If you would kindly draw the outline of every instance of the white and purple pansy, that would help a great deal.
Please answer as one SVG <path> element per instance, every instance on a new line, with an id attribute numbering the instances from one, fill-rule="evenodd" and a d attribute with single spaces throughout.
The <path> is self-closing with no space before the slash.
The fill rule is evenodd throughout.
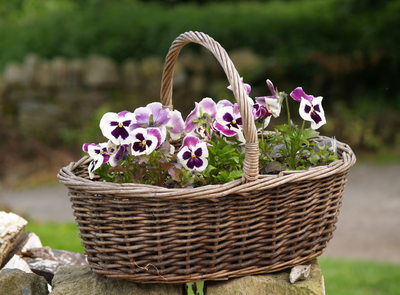
<path id="1" fill-rule="evenodd" d="M 84 152 L 88 153 L 91 158 L 94 159 L 102 159 L 100 166 L 103 163 L 107 163 L 109 159 L 109 155 L 108 148 L 108 143 L 102 143 L 98 144 L 90 143 L 85 143 L 82 148 Z"/>
<path id="2" fill-rule="evenodd" d="M 299 112 L 301 117 L 305 120 L 311 122 L 311 129 L 317 129 L 326 123 L 325 115 L 322 106 L 322 101 L 323 97 L 319 96 L 315 97 L 311 95 L 307 95 L 301 87 L 297 87 L 297 88 L 289 94 L 295 100 L 300 102 Z"/>
<path id="3" fill-rule="evenodd" d="M 149 104 L 145 107 L 140 107 L 135 110 L 134 113 L 136 121 L 131 124 L 130 128 L 131 132 L 137 128 L 158 128 L 162 135 L 162 141 L 166 140 L 166 126 L 170 120 L 169 109 L 163 109 L 162 103 L 154 102 Z"/>
<path id="4" fill-rule="evenodd" d="M 132 149 L 131 151 L 132 155 L 137 156 L 146 154 L 147 155 L 149 154 L 159 147 L 162 143 L 162 136 L 161 131 L 157 128 L 137 128 L 132 131 L 133 140 L 132 141 Z"/>
<path id="5" fill-rule="evenodd" d="M 304 120 L 312 122 L 311 123 L 311 128 L 313 129 L 317 129 L 326 123 L 325 115 L 322 106 L 321 101 L 322 103 L 322 97 L 314 97 L 313 101 L 311 102 L 303 98 L 302 99 L 300 103 L 299 111 L 300 115 Z"/>
<path id="6" fill-rule="evenodd" d="M 255 98 L 256 102 L 257 103 L 267 108 L 268 112 L 272 114 L 275 118 L 279 116 L 281 111 L 281 98 L 274 88 L 274 86 L 272 82 L 268 79 L 266 82 L 272 94 L 272 96 L 257 97 Z"/>
<path id="7" fill-rule="evenodd" d="M 103 115 L 100 121 L 100 127 L 103 134 L 107 139 L 111 140 L 114 144 L 118 145 L 123 144 L 129 144 L 131 141 L 131 135 L 129 131 L 129 127 L 135 120 L 134 114 L 128 111 L 124 111 L 117 113 L 109 112 Z"/>
<path id="8" fill-rule="evenodd" d="M 127 144 L 122 144 L 124 145 L 120 145 L 120 146 L 116 152 L 110 156 L 109 163 L 111 166 L 115 167 L 122 161 L 120 160 L 125 160 L 127 156 L 132 154 L 131 151 L 131 146 Z"/>
<path id="9" fill-rule="evenodd" d="M 88 170 L 90 179 L 93 179 L 94 175 L 94 171 L 98 169 L 103 163 L 107 163 L 108 162 L 110 157 L 108 152 L 107 150 L 108 144 L 106 143 L 94 144 L 95 143 L 88 144 L 90 143 L 86 143 L 82 146 L 83 151 L 87 152 L 92 159 L 94 160 L 89 163 Z"/>
<path id="10" fill-rule="evenodd" d="M 209 152 L 208 154 L 207 144 L 196 137 L 192 136 L 186 136 L 183 141 L 183 143 L 177 155 L 178 161 L 185 169 L 192 171 L 201 172 L 207 167 L 208 163 L 207 156 L 208 158 Z"/>
<path id="11" fill-rule="evenodd" d="M 238 104 L 236 103 L 233 105 L 220 108 L 217 113 L 216 120 L 213 125 L 216 130 L 229 137 L 237 135 L 238 133 L 242 131 L 242 119 L 240 113 L 238 109 Z"/>
<path id="12" fill-rule="evenodd" d="M 195 102 L 195 108 L 188 116 L 185 122 L 185 131 L 188 133 L 192 132 L 199 127 L 206 129 L 206 128 L 210 127 L 215 118 L 217 112 L 216 103 L 210 98 L 208 97 L 203 99 L 200 103 Z"/>

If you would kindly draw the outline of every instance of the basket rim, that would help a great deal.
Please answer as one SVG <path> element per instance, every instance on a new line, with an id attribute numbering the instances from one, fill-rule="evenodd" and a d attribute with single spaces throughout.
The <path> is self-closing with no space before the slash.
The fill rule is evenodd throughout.
<path id="1" fill-rule="evenodd" d="M 75 175 L 74 170 L 77 168 L 90 162 L 92 158 L 85 156 L 76 162 L 72 162 L 67 166 L 63 167 L 58 174 L 59 182 L 62 183 L 70 189 L 82 190 L 89 194 L 102 195 L 112 195 L 126 198 L 135 197 L 147 197 L 175 199 L 179 199 L 183 197 L 195 199 L 207 199 L 218 202 L 218 198 L 231 194 L 235 194 L 246 195 L 259 190 L 271 189 L 278 186 L 294 182 L 299 182 L 307 180 L 314 180 L 321 179 L 336 174 L 347 172 L 355 164 L 356 160 L 355 154 L 347 144 L 337 141 L 337 146 L 339 159 L 327 165 L 312 167 L 307 170 L 296 170 L 282 171 L 278 174 L 272 175 L 259 174 L 258 180 L 244 183 L 239 179 L 223 184 L 214 184 L 191 188 L 169 188 L 152 185 L 132 183 L 115 183 L 92 180 L 79 176 Z M 329 138 L 324 136 L 319 136 L 311 140 L 317 141 L 321 141 Z"/>

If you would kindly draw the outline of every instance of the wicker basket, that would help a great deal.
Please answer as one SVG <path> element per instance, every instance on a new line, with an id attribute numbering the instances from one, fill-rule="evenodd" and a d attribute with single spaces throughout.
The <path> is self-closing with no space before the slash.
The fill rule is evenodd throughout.
<path id="1" fill-rule="evenodd" d="M 87 167 L 91 160 L 88 156 L 61 169 L 58 176 L 60 181 L 68 187 L 72 205 L 89 264 L 94 272 L 111 278 L 131 280 L 140 283 L 181 283 L 208 280 L 222 280 L 230 278 L 276 271 L 306 262 L 322 254 L 333 236 L 349 170 L 357 159 L 348 145 L 338 142 L 339 160 L 328 165 L 312 168 L 306 171 L 285 171 L 277 175 L 258 175 L 258 147 L 257 134 L 249 104 L 239 76 L 225 50 L 209 36 L 198 32 L 187 32 L 178 37 L 173 43 L 167 56 L 162 80 L 161 101 L 165 107 L 171 107 L 173 69 L 181 47 L 190 42 L 201 44 L 214 54 L 225 71 L 241 111 L 246 141 L 246 155 L 243 168 L 244 176 L 242 180 L 237 180 L 221 185 L 210 185 L 202 187 L 173 189 L 139 184 L 121 184 L 102 182 L 89 179 Z M 322 141 L 324 137 L 318 137 L 315 141 Z"/>

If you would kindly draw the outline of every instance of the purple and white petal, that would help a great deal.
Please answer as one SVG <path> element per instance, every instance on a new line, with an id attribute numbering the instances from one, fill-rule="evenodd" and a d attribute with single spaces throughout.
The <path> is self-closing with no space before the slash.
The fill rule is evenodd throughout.
<path id="1" fill-rule="evenodd" d="M 147 139 L 150 139 L 155 141 L 156 145 L 155 149 L 156 149 L 164 142 L 165 138 L 162 133 L 160 129 L 158 128 L 147 128 Z"/>
<path id="2" fill-rule="evenodd" d="M 201 102 L 200 100 L 199 107 L 201 108 L 202 112 L 202 113 L 206 113 L 210 116 L 211 120 L 214 120 L 216 115 L 217 110 L 216 108 L 216 104 L 213 100 L 212 98 L 206 97 L 207 98 L 203 98 Z"/>
<path id="3" fill-rule="evenodd" d="M 169 117 L 170 115 L 169 121 L 166 126 L 170 136 L 172 140 L 178 140 L 182 135 L 184 131 L 185 127 L 185 121 L 184 123 L 181 113 L 177 110 L 173 110 L 175 111 L 169 112 Z"/>
<path id="4" fill-rule="evenodd" d="M 185 130 L 187 133 L 191 132 L 197 128 L 198 123 L 193 121 L 197 120 L 200 116 L 200 108 L 199 103 L 195 102 L 195 107 L 189 114 L 185 122 Z"/>
<path id="5" fill-rule="evenodd" d="M 202 142 L 200 139 L 194 136 L 186 136 L 183 141 L 182 145 L 179 150 L 179 151 L 183 150 L 181 149 L 186 146 L 187 147 L 190 149 L 194 149 L 196 146 Z"/>
<path id="6" fill-rule="evenodd" d="M 126 156 L 131 154 L 131 146 L 126 144 L 120 146 L 117 152 L 110 156 L 109 162 L 112 167 L 116 167 L 120 162 L 121 160 L 125 159 Z"/>
<path id="7" fill-rule="evenodd" d="M 271 80 L 267 79 L 266 81 L 267 85 L 268 86 L 271 93 L 272 93 L 272 97 L 278 99 L 279 97 L 278 93 L 277 93 Z"/>
<path id="8" fill-rule="evenodd" d="M 248 94 L 248 96 L 251 91 L 251 86 L 248 84 L 243 82 L 243 77 L 241 77 L 241 81 L 244 88 L 247 94 Z M 231 85 L 230 84 L 227 88 L 232 91 L 233 91 L 233 89 Z"/>
<path id="9" fill-rule="evenodd" d="M 298 87 L 290 93 L 290 96 L 295 100 L 301 102 L 302 98 L 303 98 L 311 103 L 313 102 L 314 96 L 310 95 L 307 95 L 302 88 L 303 87 Z"/>
<path id="10" fill-rule="evenodd" d="M 131 130 L 141 127 L 147 127 L 149 126 L 150 118 L 151 114 L 152 114 L 150 109 L 146 107 L 140 107 L 136 109 L 135 109 L 134 113 L 136 121 L 137 122 L 133 123 L 130 127 L 130 131 Z"/>
<path id="11" fill-rule="evenodd" d="M 222 100 L 218 101 L 217 106 L 216 104 L 217 110 L 217 111 L 221 108 L 223 107 L 230 106 L 232 107 L 233 105 L 233 103 L 228 100 L 224 99 L 226 100 Z"/>
<path id="12" fill-rule="evenodd" d="M 100 127 L 103 134 L 107 139 L 111 140 L 114 144 L 118 145 L 123 144 L 129 144 L 131 141 L 131 136 L 129 130 L 129 126 L 135 121 L 135 117 L 133 113 L 126 111 L 125 111 L 118 113 L 109 112 L 103 115 L 102 119 L 100 121 Z"/>
<path id="13" fill-rule="evenodd" d="M 148 126 L 151 127 L 156 127 L 164 125 L 166 125 L 170 119 L 169 114 L 169 109 L 163 109 L 163 107 L 161 103 L 157 102 L 154 102 L 149 104 L 146 106 L 149 110 L 150 108 L 151 113 L 153 116 L 153 121 L 155 125 L 153 126 Z"/>
<path id="14" fill-rule="evenodd" d="M 200 103 L 195 102 L 195 108 L 188 116 L 185 122 L 185 129 L 186 133 L 188 133 L 193 132 L 199 125 L 203 124 L 199 122 L 202 121 L 206 122 L 211 125 L 211 124 L 214 120 L 217 112 L 216 104 L 212 99 L 207 97 L 203 99 Z"/>
<path id="15" fill-rule="evenodd" d="M 94 171 L 98 169 L 102 164 L 102 161 L 99 159 L 95 159 L 91 162 L 90 163 L 88 167 L 88 170 L 90 179 L 93 179 L 94 177 Z"/>
<path id="16" fill-rule="evenodd" d="M 213 127 L 216 130 L 220 132 L 224 135 L 230 137 L 235 136 L 237 132 L 232 130 L 226 126 L 219 123 L 220 122 L 216 122 L 218 121 L 214 122 Z"/>
<path id="17" fill-rule="evenodd" d="M 259 104 L 255 104 L 253 107 L 253 112 L 254 120 L 257 121 L 261 119 L 263 119 L 269 117 L 269 120 L 272 114 L 269 112 L 265 106 Z"/>
<path id="18" fill-rule="evenodd" d="M 281 100 L 279 95 L 274 88 L 274 86 L 270 80 L 268 79 L 266 82 L 271 92 L 272 96 L 268 96 L 258 97 L 255 98 L 256 102 L 257 103 L 261 105 L 266 107 L 269 113 L 271 113 L 275 118 L 279 116 L 280 115 L 281 107 Z"/>

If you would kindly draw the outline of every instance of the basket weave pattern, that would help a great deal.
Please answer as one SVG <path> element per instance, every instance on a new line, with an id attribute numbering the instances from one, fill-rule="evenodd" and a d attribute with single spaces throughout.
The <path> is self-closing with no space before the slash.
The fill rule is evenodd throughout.
<path id="1" fill-rule="evenodd" d="M 238 75 L 231 61 L 221 46 L 207 35 L 196 32 L 188 32 L 180 36 L 172 45 L 165 64 L 161 93 L 161 100 L 164 106 L 172 109 L 172 85 L 173 67 L 181 47 L 190 42 L 199 43 L 212 51 L 222 65 L 233 88 L 244 122 L 244 130 L 246 141 L 246 157 L 244 165 L 244 178 L 221 185 L 210 185 L 202 187 L 173 189 L 139 184 L 118 184 L 90 180 L 87 168 L 91 160 L 88 156 L 61 169 L 58 177 L 68 188 L 82 242 L 91 268 L 95 272 L 111 278 L 126 279 L 141 283 L 182 283 L 203 280 L 220 280 L 229 278 L 276 271 L 308 261 L 322 254 L 333 236 L 349 170 L 356 160 L 353 151 L 345 144 L 338 142 L 338 154 L 340 159 L 326 166 L 315 167 L 305 171 L 285 171 L 275 175 L 258 175 L 258 141 L 250 106 Z M 315 141 L 322 141 L 325 137 L 317 137 Z"/>

